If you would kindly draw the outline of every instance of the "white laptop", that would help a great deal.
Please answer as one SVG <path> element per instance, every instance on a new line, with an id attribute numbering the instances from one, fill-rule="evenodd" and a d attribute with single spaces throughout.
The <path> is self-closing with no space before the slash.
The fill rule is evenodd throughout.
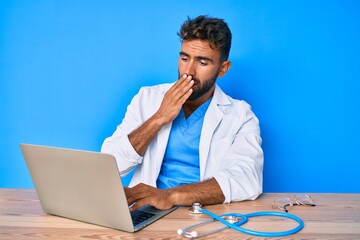
<path id="1" fill-rule="evenodd" d="M 102 153 L 52 147 L 26 144 L 20 144 L 21 149 L 29 170 L 42 207 L 46 213 L 59 216 L 130 232 L 134 232 L 139 230 L 155 221 L 176 209 L 176 207 L 168 210 L 159 210 L 151 206 L 145 206 L 134 212 L 130 212 L 117 166 L 115 158 L 111 155 Z"/>

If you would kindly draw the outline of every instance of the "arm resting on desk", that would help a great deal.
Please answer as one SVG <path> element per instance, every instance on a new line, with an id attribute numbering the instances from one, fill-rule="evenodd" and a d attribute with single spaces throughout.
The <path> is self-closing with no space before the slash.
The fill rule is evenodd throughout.
<path id="1" fill-rule="evenodd" d="M 127 198 L 129 205 L 136 203 L 131 209 L 131 212 L 145 205 L 149 204 L 159 209 L 168 209 L 176 205 L 190 205 L 195 202 L 198 202 L 204 205 L 215 204 L 224 202 L 225 198 L 219 185 L 215 179 L 211 177 L 211 179 L 200 183 L 185 185 L 178 187 L 165 190 L 161 190 L 144 184 L 139 184 L 131 188 L 125 188 Z"/>

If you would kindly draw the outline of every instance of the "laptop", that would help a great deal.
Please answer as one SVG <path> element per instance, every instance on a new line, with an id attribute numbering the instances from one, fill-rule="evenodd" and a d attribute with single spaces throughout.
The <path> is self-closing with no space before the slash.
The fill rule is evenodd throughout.
<path id="1" fill-rule="evenodd" d="M 22 152 L 30 173 L 43 210 L 49 214 L 103 226 L 129 232 L 134 232 L 143 228 L 176 209 L 176 206 L 168 210 L 160 210 L 150 206 L 145 206 L 133 212 L 129 212 L 129 208 L 115 159 L 112 155 L 102 153 L 28 144 L 20 144 Z"/>

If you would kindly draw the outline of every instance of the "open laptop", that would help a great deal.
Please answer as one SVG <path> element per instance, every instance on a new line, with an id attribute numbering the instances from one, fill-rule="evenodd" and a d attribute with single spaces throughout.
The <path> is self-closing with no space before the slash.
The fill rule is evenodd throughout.
<path id="1" fill-rule="evenodd" d="M 130 212 L 117 166 L 115 158 L 111 155 L 102 153 L 35 145 L 25 144 L 20 144 L 21 149 L 29 170 L 42 207 L 46 213 L 121 230 L 129 232 L 135 232 L 150 224 L 174 210 L 177 207 L 167 210 L 159 210 L 151 206 L 145 206 L 134 212 Z"/>

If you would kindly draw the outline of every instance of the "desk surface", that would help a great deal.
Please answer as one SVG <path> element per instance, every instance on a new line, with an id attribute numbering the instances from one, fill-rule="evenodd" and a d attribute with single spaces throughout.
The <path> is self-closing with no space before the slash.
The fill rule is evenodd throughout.
<path id="1" fill-rule="evenodd" d="M 0 239 L 19 239 L 23 240 L 34 239 L 55 239 L 59 240 L 68 239 L 76 240 L 103 239 L 182 239 L 176 234 L 177 229 L 206 220 L 207 216 L 193 216 L 188 214 L 188 208 L 180 208 L 142 230 L 136 233 L 129 233 L 45 214 L 41 207 L 35 191 L 31 189 L 0 189 Z M 299 233 L 280 239 L 360 239 L 360 194 L 310 194 L 318 206 L 314 207 L 295 206 L 289 211 L 304 220 L 305 226 Z M 260 211 L 272 211 L 271 205 L 275 198 L 289 196 L 293 194 L 282 194 L 264 193 L 257 200 L 215 205 L 205 207 L 209 210 L 219 214 L 234 212 L 245 213 Z M 279 231 L 291 229 L 297 225 L 294 221 L 282 218 L 266 217 L 252 218 L 244 227 L 259 231 Z M 256 239 L 256 237 L 230 230 L 226 230 L 200 239 Z M 219 225 L 215 223 L 199 230 L 213 229 Z"/>

